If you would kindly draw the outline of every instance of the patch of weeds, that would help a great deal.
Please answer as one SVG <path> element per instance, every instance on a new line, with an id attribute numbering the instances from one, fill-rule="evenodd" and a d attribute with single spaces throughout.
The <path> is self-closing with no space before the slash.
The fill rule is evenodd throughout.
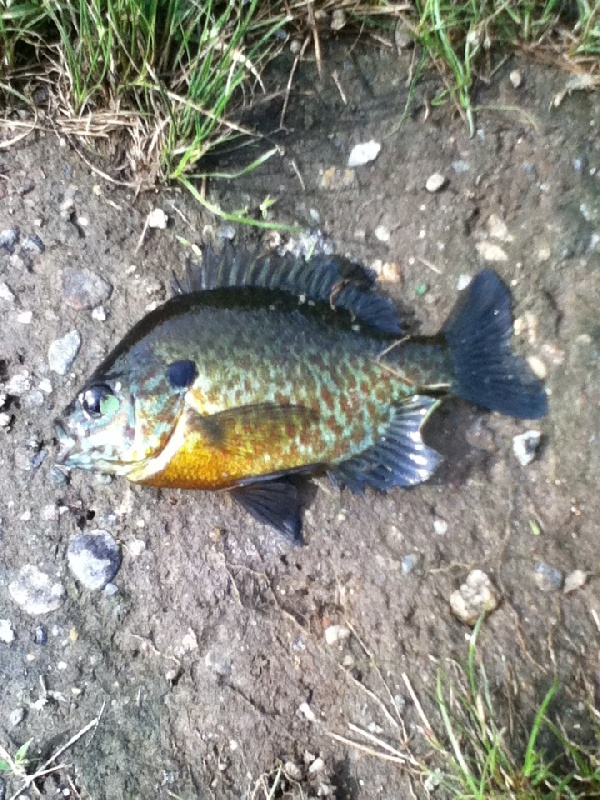
<path id="1" fill-rule="evenodd" d="M 427 57 L 439 70 L 447 87 L 433 99 L 433 104 L 439 104 L 449 96 L 456 104 L 468 124 L 472 136 L 474 132 L 474 109 L 472 99 L 472 91 L 476 78 L 486 71 L 488 75 L 497 68 L 498 59 L 505 53 L 522 48 L 575 72 L 588 72 L 591 76 L 599 72 L 600 38 L 600 2 L 596 0 L 578 0 L 572 3 L 565 3 L 560 0 L 505 0 L 498 2 L 487 0 L 464 2 L 460 0 L 415 0 L 415 10 L 406 14 L 405 23 L 425 52 Z"/>
<path id="2" fill-rule="evenodd" d="M 477 640 L 482 623 L 480 619 L 471 635 L 466 665 L 452 663 L 452 670 L 439 669 L 429 714 L 407 674 L 402 675 L 417 720 L 410 737 L 408 724 L 372 653 L 350 625 L 352 632 L 385 692 L 381 696 L 345 670 L 348 679 L 382 711 L 389 726 L 387 733 L 382 730 L 377 735 L 349 721 L 348 728 L 352 737 L 323 728 L 325 735 L 366 755 L 397 764 L 412 782 L 414 791 L 419 783 L 426 797 L 455 798 L 459 800 L 583 800 L 600 797 L 600 718 L 594 709 L 589 731 L 594 741 L 590 747 L 572 742 L 561 725 L 550 718 L 550 712 L 563 709 L 564 703 L 558 704 L 559 683 L 555 681 L 548 689 L 536 712 L 523 746 L 519 746 L 500 721 L 504 717 L 494 700 L 485 667 L 477 651 Z"/>
<path id="3" fill-rule="evenodd" d="M 27 754 L 33 740 L 29 740 L 18 749 L 13 756 L 3 747 L 0 744 L 0 773 L 9 773 L 13 778 L 22 779 L 26 776 L 27 767 L 30 763 Z"/>
<path id="4" fill-rule="evenodd" d="M 428 738 L 438 757 L 438 768 L 427 770 L 426 786 L 443 786 L 454 798 L 534 800 L 564 799 L 579 800 L 600 796 L 600 753 L 598 743 L 589 751 L 571 742 L 563 730 L 547 716 L 559 690 L 558 680 L 554 682 L 547 691 L 536 713 L 527 738 L 524 753 L 519 757 L 507 742 L 506 731 L 499 723 L 497 710 L 492 700 L 489 683 L 484 665 L 477 657 L 476 642 L 481 620 L 474 631 L 470 641 L 467 665 L 453 678 L 438 672 L 435 695 L 440 722 L 431 724 L 423 712 L 422 720 L 427 726 Z M 595 728 L 596 737 L 600 736 L 600 729 Z"/>

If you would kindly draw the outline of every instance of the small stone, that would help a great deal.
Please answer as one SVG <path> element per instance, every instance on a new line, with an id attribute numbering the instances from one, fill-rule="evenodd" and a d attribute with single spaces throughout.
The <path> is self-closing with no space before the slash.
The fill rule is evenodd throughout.
<path id="1" fill-rule="evenodd" d="M 544 562 L 540 562 L 535 565 L 534 574 L 535 583 L 540 590 L 546 592 L 558 591 L 564 586 L 564 573 L 559 569 Z"/>
<path id="2" fill-rule="evenodd" d="M 510 242 L 514 240 L 514 237 L 510 234 L 504 221 L 496 214 L 491 214 L 487 221 L 486 226 L 490 237 L 503 242 Z"/>
<path id="3" fill-rule="evenodd" d="M 27 564 L 21 568 L 17 577 L 9 585 L 9 593 L 14 602 L 26 613 L 34 616 L 51 612 L 57 610 L 65 602 L 65 587 L 59 582 L 53 582 L 51 578 L 33 565 Z"/>
<path id="4" fill-rule="evenodd" d="M 333 11 L 331 19 L 331 30 L 336 31 L 342 30 L 346 24 L 346 15 L 343 9 L 337 9 Z"/>
<path id="5" fill-rule="evenodd" d="M 301 715 L 305 717 L 309 722 L 316 722 L 316 716 L 308 703 L 305 702 L 299 705 L 298 711 Z"/>
<path id="6" fill-rule="evenodd" d="M 67 556 L 69 567 L 75 578 L 86 588 L 90 590 L 98 590 L 103 588 L 116 576 L 121 564 L 121 553 L 118 544 L 108 532 L 103 530 L 96 530 L 86 534 L 81 534 L 72 538 L 68 545 Z"/>
<path id="7" fill-rule="evenodd" d="M 531 356 L 526 359 L 528 364 L 535 376 L 541 380 L 545 380 L 547 376 L 547 370 L 546 366 L 543 361 L 539 358 L 535 356 Z"/>
<path id="8" fill-rule="evenodd" d="M 16 318 L 18 323 L 26 325 L 31 324 L 33 317 L 32 311 L 28 310 L 27 311 L 23 311 L 18 314 Z"/>
<path id="9" fill-rule="evenodd" d="M 467 172 L 470 170 L 470 166 L 468 162 L 464 160 L 456 160 L 451 163 L 452 168 L 456 174 L 462 174 Z"/>
<path id="10" fill-rule="evenodd" d="M 433 193 L 440 191 L 447 183 L 447 178 L 439 173 L 434 173 L 428 178 L 426 182 L 425 187 L 428 192 Z"/>
<path id="11" fill-rule="evenodd" d="M 445 520 L 438 518 L 434 518 L 434 530 L 437 535 L 441 536 L 446 534 L 448 529 L 448 524 Z"/>
<path id="12" fill-rule="evenodd" d="M 205 657 L 205 665 L 221 678 L 226 678 L 230 677 L 232 670 L 232 662 L 230 656 L 226 653 L 215 650 L 209 650 Z"/>
<path id="13" fill-rule="evenodd" d="M 109 597 L 113 597 L 118 591 L 118 587 L 114 584 L 109 582 L 105 586 L 103 592 L 105 596 Z"/>
<path id="14" fill-rule="evenodd" d="M 47 642 L 47 630 L 45 626 L 41 625 L 35 628 L 34 635 L 34 644 L 41 646 L 45 646 Z"/>
<path id="15" fill-rule="evenodd" d="M 102 322 L 107 320 L 108 314 L 106 307 L 101 305 L 94 308 L 91 313 L 92 318 L 97 321 L 101 321 Z"/>
<path id="16" fill-rule="evenodd" d="M 6 619 L 0 619 L 0 642 L 5 644 L 9 644 L 13 642 L 15 638 L 15 635 L 10 620 Z"/>
<path id="17" fill-rule="evenodd" d="M 167 228 L 169 217 L 161 208 L 154 208 L 147 217 L 147 226 L 150 228 L 163 230 Z"/>
<path id="18" fill-rule="evenodd" d="M 322 758 L 318 757 L 313 761 L 308 770 L 309 774 L 314 774 L 318 772 L 323 770 L 324 766 L 324 762 Z"/>
<path id="19" fill-rule="evenodd" d="M 50 369 L 60 375 L 66 375 L 78 354 L 81 344 L 81 336 L 78 330 L 72 330 L 67 334 L 51 343 L 48 350 L 48 361 Z"/>
<path id="20" fill-rule="evenodd" d="M 588 573 L 582 570 L 574 570 L 566 576 L 564 583 L 564 593 L 567 594 L 573 592 L 582 587 L 587 583 Z"/>
<path id="21" fill-rule="evenodd" d="M 63 271 L 62 284 L 63 294 L 66 304 L 78 311 L 95 308 L 108 300 L 112 292 L 112 286 L 102 277 L 86 268 L 68 268 Z"/>
<path id="22" fill-rule="evenodd" d="M 20 229 L 16 227 L 5 229 L 0 231 L 0 250 L 4 249 L 10 254 L 14 253 L 14 248 L 19 240 L 20 234 Z"/>
<path id="23" fill-rule="evenodd" d="M 460 274 L 457 283 L 457 287 L 458 291 L 462 291 L 467 288 L 470 284 L 472 280 L 472 276 L 467 274 Z"/>
<path id="24" fill-rule="evenodd" d="M 347 164 L 348 168 L 352 168 L 362 166 L 376 159 L 381 149 L 381 144 L 373 140 L 364 143 L 360 143 L 354 146 L 350 153 Z"/>
<path id="25" fill-rule="evenodd" d="M 233 241 L 236 236 L 236 230 L 234 226 L 230 224 L 227 224 L 220 227 L 219 231 L 219 235 L 221 239 L 229 241 Z"/>
<path id="26" fill-rule="evenodd" d="M 375 238 L 382 242 L 389 242 L 391 235 L 389 229 L 382 225 L 380 225 L 375 228 L 374 233 Z"/>
<path id="27" fill-rule="evenodd" d="M 7 429 L 10 429 L 13 421 L 13 417 L 9 413 L 5 412 L 0 412 L 0 427 Z"/>
<path id="28" fill-rule="evenodd" d="M 476 247 L 483 259 L 492 262 L 504 262 L 508 261 L 508 257 L 505 251 L 498 245 L 485 240 L 476 244 Z"/>
<path id="29" fill-rule="evenodd" d="M 286 761 L 283 767 L 283 770 L 287 777 L 291 780 L 298 782 L 302 780 L 303 776 L 303 772 L 301 768 L 292 761 Z"/>
<path id="30" fill-rule="evenodd" d="M 534 430 L 530 430 L 518 435 L 513 438 L 513 451 L 517 460 L 521 466 L 526 466 L 532 462 L 535 458 L 541 441 L 541 432 Z"/>
<path id="31" fill-rule="evenodd" d="M 510 82 L 514 88 L 519 88 L 522 84 L 522 76 L 519 70 L 514 70 L 510 72 L 509 77 Z"/>
<path id="32" fill-rule="evenodd" d="M 401 558 L 401 566 L 403 574 L 410 574 L 415 568 L 418 564 L 420 560 L 420 556 L 417 554 L 410 554 Z"/>
<path id="33" fill-rule="evenodd" d="M 495 589 L 488 576 L 482 570 L 473 570 L 467 577 L 465 584 L 461 585 L 459 589 L 451 594 L 450 599 L 451 610 L 456 617 L 470 626 L 475 625 L 480 616 L 492 612 L 497 606 L 499 601 L 496 595 Z"/>
<path id="34" fill-rule="evenodd" d="M 14 304 L 16 298 L 14 294 L 9 287 L 5 282 L 0 282 L 0 301 L 10 305 Z"/>
<path id="35" fill-rule="evenodd" d="M 45 249 L 45 245 L 41 239 L 37 234 L 31 234 L 24 239 L 21 245 L 20 252 L 30 258 L 33 258 L 44 253 Z"/>
<path id="36" fill-rule="evenodd" d="M 128 549 L 132 557 L 135 558 L 140 557 L 141 553 L 145 551 L 146 547 L 146 542 L 141 539 L 134 539 L 128 544 Z"/>
<path id="37" fill-rule="evenodd" d="M 325 641 L 329 645 L 334 645 L 347 639 L 350 635 L 350 630 L 346 627 L 339 625 L 330 625 L 325 629 L 324 634 Z"/>
<path id="38" fill-rule="evenodd" d="M 53 391 L 53 387 L 51 381 L 47 378 L 43 378 L 40 382 L 38 386 L 39 390 L 47 394 L 51 394 Z"/>
<path id="39" fill-rule="evenodd" d="M 31 386 L 30 373 L 26 370 L 15 375 L 10 378 L 5 387 L 6 393 L 9 395 L 19 396 L 31 390 Z"/>
<path id="40" fill-rule="evenodd" d="M 9 713 L 9 721 L 11 726 L 15 727 L 19 725 L 23 721 L 25 717 L 25 710 L 22 708 L 18 708 Z"/>
<path id="41" fill-rule="evenodd" d="M 324 171 L 321 180 L 321 189 L 333 191 L 350 188 L 355 185 L 355 178 L 356 174 L 353 169 L 342 169 L 335 167 L 330 167 Z"/>

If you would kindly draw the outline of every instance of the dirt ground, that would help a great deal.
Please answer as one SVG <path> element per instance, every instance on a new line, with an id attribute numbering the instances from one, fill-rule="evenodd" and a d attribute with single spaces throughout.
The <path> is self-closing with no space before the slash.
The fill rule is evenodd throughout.
<path id="1" fill-rule="evenodd" d="M 341 45 L 328 53 L 322 80 L 310 63 L 301 68 L 278 142 L 284 153 L 234 184 L 212 183 L 210 200 L 255 214 L 267 195 L 275 199 L 273 218 L 322 231 L 328 245 L 382 272 L 386 290 L 413 311 L 425 334 L 439 329 L 454 302 L 460 284 L 488 263 L 512 286 L 518 331 L 514 346 L 546 370 L 551 414 L 540 423 L 519 422 L 449 400 L 429 425 L 427 438 L 446 458 L 432 481 L 413 490 L 357 497 L 321 481 L 305 515 L 306 546 L 297 549 L 245 515 L 227 496 L 154 490 L 77 472 L 64 484 L 54 466 L 52 419 L 108 351 L 151 304 L 167 298 L 172 272 L 181 273 L 186 251 L 177 236 L 195 242 L 230 233 L 179 190 L 140 194 L 105 183 L 52 134 L 38 134 L 0 152 L 0 230 L 20 227 L 20 244 L 0 250 L 1 319 L 0 363 L 8 426 L 0 432 L 0 619 L 9 621 L 0 645 L 0 743 L 11 753 L 31 738 L 30 757 L 43 761 L 100 715 L 100 720 L 59 758 L 62 767 L 20 797 L 75 797 L 112 800 L 266 797 L 278 765 L 288 762 L 288 797 L 401 798 L 410 796 L 409 778 L 366 733 L 401 749 L 401 719 L 416 752 L 428 754 L 404 672 L 434 719 L 430 695 L 439 666 L 465 658 L 469 628 L 450 611 L 449 598 L 473 568 L 487 572 L 501 600 L 483 627 L 479 644 L 498 703 L 517 745 L 555 675 L 562 681 L 555 711 L 575 737 L 587 735 L 581 701 L 600 692 L 598 570 L 600 433 L 600 94 L 577 92 L 552 105 L 569 76 L 527 61 L 506 63 L 479 92 L 476 136 L 446 107 L 429 106 L 440 84 L 435 75 L 421 83 L 402 128 L 410 56 Z M 123 563 L 110 591 L 87 591 L 70 574 L 65 553 L 71 536 L 106 529 L 122 546 Z M 66 597 L 59 609 L 40 617 L 24 614 L 7 587 L 26 563 L 65 585 Z M 105 314 L 66 305 L 61 275 L 67 267 L 91 269 L 114 287 Z M 81 332 L 81 349 L 66 377 L 49 370 L 48 347 L 72 329 Z M 372 140 L 382 143 L 378 159 L 328 183 L 332 166 L 344 170 L 352 145 Z M 535 461 L 521 467 L 512 451 L 513 436 L 533 428 L 543 435 Z M 151 230 L 137 250 L 147 214 L 156 205 L 172 220 L 167 230 Z M 262 127 L 276 128 L 281 105 L 271 101 L 256 112 Z M 234 169 L 253 155 L 245 148 L 220 157 L 219 168 Z M 567 594 L 559 586 L 576 569 L 587 573 L 585 585 Z M 445 176 L 446 186 L 431 194 L 424 186 L 433 172 Z M 341 625 L 341 638 L 329 645 L 324 632 Z M 21 785 L 7 773 L 6 798 Z M 523 82 L 515 89 L 508 74 L 518 67 Z M 285 86 L 288 64 L 271 80 Z M 413 780 L 415 795 L 426 798 L 428 789 Z M 46 247 L 24 246 L 35 233 Z"/>

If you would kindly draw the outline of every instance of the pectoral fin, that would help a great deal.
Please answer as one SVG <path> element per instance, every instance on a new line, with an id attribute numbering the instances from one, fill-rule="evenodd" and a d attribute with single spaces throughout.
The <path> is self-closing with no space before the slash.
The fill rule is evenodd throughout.
<path id="1" fill-rule="evenodd" d="M 236 501 L 249 513 L 261 523 L 271 526 L 284 535 L 287 539 L 296 544 L 302 544 L 301 527 L 301 502 L 299 492 L 295 485 L 285 478 L 261 482 L 235 488 L 230 492 Z"/>

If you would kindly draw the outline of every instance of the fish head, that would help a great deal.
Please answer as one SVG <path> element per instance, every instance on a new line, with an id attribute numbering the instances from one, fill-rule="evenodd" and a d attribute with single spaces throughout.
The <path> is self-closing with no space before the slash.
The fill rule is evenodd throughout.
<path id="1" fill-rule="evenodd" d="M 127 475 L 159 454 L 168 441 L 184 408 L 184 390 L 170 383 L 160 364 L 133 364 L 129 362 L 128 369 L 97 371 L 55 421 L 55 432 L 59 448 L 56 462 L 70 469 L 77 468 L 118 475 Z"/>

